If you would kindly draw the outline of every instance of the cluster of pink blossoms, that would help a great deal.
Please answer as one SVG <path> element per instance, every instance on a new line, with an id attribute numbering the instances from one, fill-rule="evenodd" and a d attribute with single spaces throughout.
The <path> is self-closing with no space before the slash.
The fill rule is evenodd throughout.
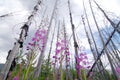
<path id="1" fill-rule="evenodd" d="M 88 69 L 92 66 L 89 66 L 90 62 L 89 63 L 88 58 L 86 54 L 87 53 L 80 53 L 80 55 L 78 56 L 76 56 L 76 60 L 77 62 L 76 66 L 75 66 L 78 73 L 80 73 L 78 72 L 82 69 Z"/>
<path id="2" fill-rule="evenodd" d="M 35 33 L 34 37 L 33 37 L 31 42 L 28 43 L 27 50 L 31 50 L 35 47 L 39 48 L 39 49 L 41 52 L 44 47 L 45 42 L 46 44 L 46 40 L 47 30 L 43 29 L 38 29 Z"/>
<path id="3" fill-rule="evenodd" d="M 71 61 L 70 60 L 69 54 L 70 56 L 69 48 L 65 45 L 68 45 L 66 40 L 60 40 L 62 41 L 58 41 L 56 44 L 56 46 L 55 55 L 53 57 L 55 60 L 56 61 L 52 64 L 55 65 L 57 61 L 61 59 L 61 58 L 62 57 L 57 55 L 62 54 L 62 56 L 63 58 L 66 54 L 67 58 L 67 62 Z M 65 51 L 63 55 L 62 52 L 64 51 Z"/>

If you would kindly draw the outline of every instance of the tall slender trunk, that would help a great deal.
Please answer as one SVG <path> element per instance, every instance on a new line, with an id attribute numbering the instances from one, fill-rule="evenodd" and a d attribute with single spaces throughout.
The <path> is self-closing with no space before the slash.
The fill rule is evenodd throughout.
<path id="1" fill-rule="evenodd" d="M 89 0 L 90 7 L 94 21 L 98 31 L 101 41 L 104 47 L 105 43 L 104 40 L 101 34 L 97 21 L 95 16 L 93 10 L 91 3 L 91 1 Z M 109 62 L 112 69 L 113 75 L 115 76 L 115 80 L 117 80 L 117 78 L 114 68 L 112 64 L 111 59 L 106 48 L 105 47 L 105 52 L 107 56 Z"/>
<path id="2" fill-rule="evenodd" d="M 47 43 L 49 34 L 50 32 L 51 27 L 54 16 L 55 10 L 56 10 L 57 2 L 59 0 L 56 0 L 55 3 L 54 7 L 50 21 L 50 23 L 48 27 L 46 39 L 46 42 L 45 42 L 43 50 L 42 50 L 38 60 L 38 62 L 34 75 L 34 77 L 38 79 L 40 75 L 41 71 L 41 68 L 44 55 Z"/>
<path id="3" fill-rule="evenodd" d="M 87 14 L 86 9 L 84 4 L 84 0 L 83 3 L 83 5 L 85 14 L 87 21 L 90 32 L 93 42 L 93 43 L 95 47 L 95 51 L 94 48 L 90 39 L 87 32 L 86 31 L 87 31 L 85 26 L 85 30 L 85 31 L 87 35 L 88 37 L 89 42 L 91 50 L 93 53 L 94 59 L 96 60 L 98 55 L 99 55 L 99 51 L 98 50 L 97 45 L 94 38 L 90 25 Z M 103 65 L 101 60 L 100 59 L 97 65 L 97 66 L 99 70 L 99 71 L 104 70 L 104 69 Z M 105 71 L 103 71 L 101 74 L 104 79 L 105 77 Z M 84 27 L 85 25 L 85 23 L 83 20 Z M 96 52 L 97 54 L 95 54 Z"/>
<path id="4" fill-rule="evenodd" d="M 94 47 L 92 46 L 90 37 L 89 37 L 88 32 L 87 33 L 86 27 L 84 21 L 83 21 L 84 29 L 85 29 L 85 32 L 88 39 L 88 43 L 89 43 L 91 51 L 93 53 L 93 56 L 95 61 L 97 59 L 97 56 L 95 56 L 96 51 L 94 50 Z M 102 62 L 101 62 L 101 59 L 99 63 L 97 63 L 97 67 L 100 72 L 102 70 L 103 72 L 101 72 L 101 76 L 105 79 L 105 77 L 104 77 L 105 75 L 104 74 L 105 74 L 104 68 Z M 101 66 L 103 67 L 101 68 Z M 103 73 L 104 72 L 104 74 Z M 96 43 L 95 43 L 96 44 Z"/>
<path id="5" fill-rule="evenodd" d="M 46 75 L 47 75 L 46 78 L 48 78 L 49 74 L 50 61 L 51 54 L 53 43 L 55 33 L 56 25 L 57 24 L 55 24 L 52 36 L 52 38 L 49 51 L 48 56 L 47 64 L 46 65 L 47 68 L 45 69 L 47 70 Z"/>
<path id="6" fill-rule="evenodd" d="M 78 55 L 78 46 L 75 35 L 75 30 L 74 32 L 75 27 L 73 23 L 72 15 L 70 5 L 70 1 L 68 0 L 68 5 L 69 11 L 70 21 L 72 29 L 73 38 L 74 44 L 75 55 L 76 65 L 80 65 L 79 64 L 76 59 L 76 58 Z M 82 80 L 81 79 L 78 73 L 77 76 L 78 80 Z M 76 70 L 76 72 L 77 72 L 77 71 Z"/>
<path id="7" fill-rule="evenodd" d="M 44 27 L 41 27 L 43 22 L 43 18 L 44 19 L 47 8 L 45 8 L 45 10 L 42 15 L 42 17 L 40 23 L 38 27 L 39 29 Z"/>
<path id="8" fill-rule="evenodd" d="M 63 54 L 67 56 L 65 56 L 66 64 L 66 80 L 69 80 L 69 69 L 68 68 L 69 64 L 67 60 L 68 59 L 68 55 L 65 54 Z M 67 35 L 65 34 L 67 34 L 65 26 L 65 23 L 63 22 L 64 34 L 64 40 L 67 42 Z M 67 47 L 68 49 L 68 44 L 69 43 L 65 43 L 65 53 L 66 51 Z"/>
<path id="9" fill-rule="evenodd" d="M 107 41 L 103 47 L 103 48 L 97 58 L 97 59 L 92 66 L 88 73 L 87 78 L 90 74 L 90 72 L 91 72 L 98 61 L 103 53 L 106 47 L 109 43 L 111 40 L 111 39 L 119 26 L 120 22 L 120 20 L 117 25 L 116 25 L 114 30 L 111 32 L 110 36 L 109 36 Z"/>
<path id="10" fill-rule="evenodd" d="M 119 52 L 116 51 L 118 50 L 112 39 L 111 39 L 110 43 L 111 41 L 110 47 L 111 51 L 109 52 L 112 52 L 111 55 L 115 56 L 114 60 L 116 60 L 116 58 L 119 62 L 120 60 L 119 55 L 118 57 Z M 109 33 L 108 35 L 107 31 L 104 30 L 105 34 L 104 32 L 104 36 L 106 33 L 109 37 Z M 119 63 L 116 64 L 120 65 Z M 106 37 L 106 39 L 107 39 L 107 38 Z"/>

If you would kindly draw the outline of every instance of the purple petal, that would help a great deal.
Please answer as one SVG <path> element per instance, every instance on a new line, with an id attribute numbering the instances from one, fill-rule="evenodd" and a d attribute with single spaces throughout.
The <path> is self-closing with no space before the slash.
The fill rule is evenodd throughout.
<path id="1" fill-rule="evenodd" d="M 16 76 L 12 79 L 15 80 L 20 80 L 18 76 Z"/>

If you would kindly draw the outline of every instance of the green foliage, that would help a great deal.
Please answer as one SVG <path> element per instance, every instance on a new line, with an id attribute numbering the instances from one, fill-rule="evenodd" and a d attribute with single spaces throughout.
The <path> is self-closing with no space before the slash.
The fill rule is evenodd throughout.
<path id="1" fill-rule="evenodd" d="M 34 76 L 34 71 L 36 67 L 33 67 L 36 63 L 35 59 L 37 55 L 36 55 L 35 51 L 31 51 L 27 54 L 26 59 L 24 59 L 20 56 L 19 55 L 18 60 L 17 62 L 19 62 L 19 58 L 20 59 L 23 61 L 20 63 L 18 63 L 17 64 L 13 72 L 12 73 L 11 77 L 8 79 L 11 80 L 16 76 L 19 76 L 20 78 L 20 80 L 48 80 L 46 79 L 51 80 L 55 79 L 54 78 L 54 68 L 52 67 L 52 63 L 46 59 L 43 60 L 41 70 L 41 74 L 38 79 L 35 79 Z M 105 80 L 101 75 L 101 73 L 97 71 L 95 71 L 93 77 L 92 75 L 92 79 L 87 79 L 86 76 L 86 71 L 85 69 L 81 69 L 80 76 L 82 80 L 100 80 L 101 77 L 101 80 Z M 65 69 L 61 66 L 58 70 L 59 70 L 60 74 L 60 76 L 61 80 L 66 80 L 66 76 L 67 74 Z M 73 68 L 70 69 L 71 76 L 73 76 L 73 79 L 71 80 L 77 79 L 77 74 L 75 69 Z M 114 78 L 113 74 L 110 74 L 110 72 L 106 70 L 105 72 L 106 78 L 109 78 L 109 80 L 114 80 Z"/>
<path id="2" fill-rule="evenodd" d="M 85 69 L 81 69 L 81 76 L 82 80 L 87 80 L 86 73 Z"/>
<path id="3" fill-rule="evenodd" d="M 42 69 L 41 74 L 39 80 L 45 80 L 47 78 L 51 79 L 49 80 L 53 79 L 53 72 L 51 62 L 48 63 L 48 59 L 45 60 L 44 59 L 42 64 L 41 71 Z"/>
<path id="4" fill-rule="evenodd" d="M 71 69 L 70 71 L 73 76 L 73 79 L 77 78 L 76 70 L 72 68 Z"/>
<path id="5" fill-rule="evenodd" d="M 32 71 L 32 66 L 35 64 L 33 62 L 36 56 L 34 53 L 35 52 L 31 53 L 30 60 L 28 56 L 29 63 L 28 66 L 25 71 L 24 74 L 24 80 L 27 80 L 27 76 L 28 76 L 30 71 Z"/>

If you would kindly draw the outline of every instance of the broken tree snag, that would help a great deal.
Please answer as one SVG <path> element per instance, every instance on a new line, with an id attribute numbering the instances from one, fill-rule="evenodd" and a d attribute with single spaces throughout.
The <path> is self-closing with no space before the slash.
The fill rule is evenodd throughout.
<path id="1" fill-rule="evenodd" d="M 20 44 L 20 48 L 24 47 L 23 46 L 23 37 L 26 38 L 27 36 L 27 34 L 29 26 L 26 24 L 25 23 L 23 27 L 21 27 L 22 30 L 20 34 L 20 39 L 19 37 L 18 43 Z M 24 34 L 24 35 L 23 36 L 23 34 Z"/>
<path id="2" fill-rule="evenodd" d="M 34 8 L 35 12 L 36 11 L 40 10 L 38 8 L 38 6 L 37 4 Z"/>
<path id="3" fill-rule="evenodd" d="M 70 5 L 70 1 L 68 0 L 69 15 L 70 21 L 70 22 L 72 30 L 73 37 L 74 45 L 75 55 L 76 65 L 80 63 L 77 62 L 76 56 L 78 56 L 78 45 L 76 39 L 74 28 L 75 28 L 73 21 L 72 16 Z M 81 80 L 81 78 L 78 73 L 77 76 L 78 80 Z M 77 71 L 76 72 L 77 74 Z"/>
<path id="4" fill-rule="evenodd" d="M 28 19 L 28 20 L 32 20 L 31 19 L 34 15 L 33 14 L 29 16 Z"/>
<path id="5" fill-rule="evenodd" d="M 74 43 L 74 47 L 78 48 L 78 45 L 76 41 Z"/>
<path id="6" fill-rule="evenodd" d="M 27 37 L 27 34 L 29 26 L 26 24 L 22 27 L 22 31 L 20 35 L 20 38 L 22 38 L 22 35 L 24 29 L 25 31 L 25 36 L 23 37 Z"/>
<path id="7" fill-rule="evenodd" d="M 23 48 L 23 41 L 18 40 L 19 45 L 20 43 L 20 48 Z"/>
<path id="8" fill-rule="evenodd" d="M 10 59 L 9 58 L 9 56 L 11 52 L 11 50 L 9 50 L 8 53 L 6 60 Z"/>
<path id="9" fill-rule="evenodd" d="M 14 61 L 15 57 L 19 50 L 19 48 L 22 48 L 23 47 L 23 43 L 26 37 L 27 37 L 27 33 L 29 28 L 29 25 L 31 24 L 32 19 L 33 18 L 35 14 L 34 13 L 38 11 L 33 10 L 32 15 L 29 17 L 27 22 L 25 22 L 27 23 L 23 25 L 25 26 L 22 26 L 21 30 L 22 28 L 20 35 L 20 36 L 18 40 L 19 41 L 16 41 L 12 50 L 11 51 L 10 55 L 9 56 L 9 60 L 7 60 L 1 72 L 0 73 L 0 80 L 6 80 L 8 74 L 13 61 Z M 40 5 L 41 1 L 39 0 L 39 4 L 38 2 L 37 5 Z M 29 22 L 30 24 L 28 25 L 27 25 Z M 29 20 L 29 18 L 30 18 L 30 19 Z"/>

